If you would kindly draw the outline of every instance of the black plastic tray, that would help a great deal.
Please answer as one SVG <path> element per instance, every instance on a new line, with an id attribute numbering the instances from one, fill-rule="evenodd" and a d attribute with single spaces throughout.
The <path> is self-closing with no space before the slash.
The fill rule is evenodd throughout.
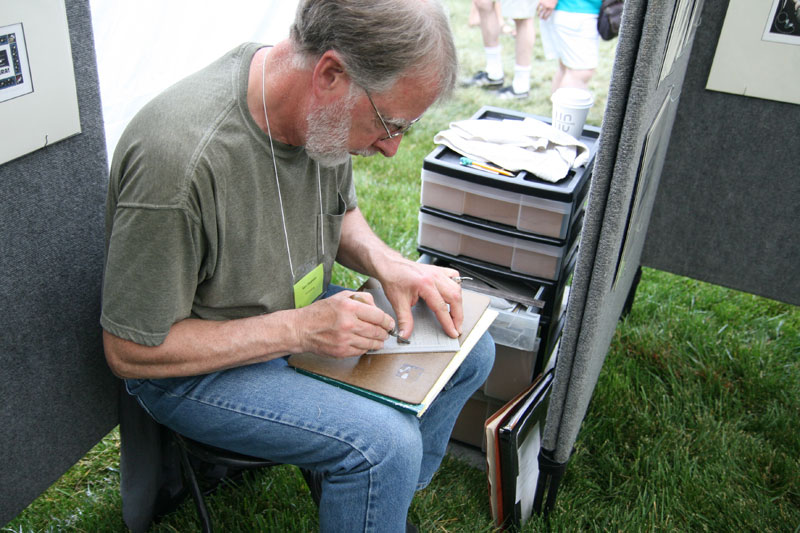
<path id="1" fill-rule="evenodd" d="M 575 169 L 571 169 L 565 178 L 555 183 L 543 180 L 533 174 L 523 170 L 510 177 L 466 166 L 460 164 L 461 155 L 443 145 L 438 146 L 423 160 L 423 169 L 451 177 L 482 185 L 542 198 L 577 204 L 581 202 L 587 192 L 596 153 L 600 129 L 592 126 L 585 126 L 579 140 L 588 146 L 590 151 L 589 159 L 586 165 Z M 516 111 L 488 106 L 484 106 L 470 118 L 494 120 L 511 119 L 522 120 L 528 116 L 550 124 L 552 119 Z"/>

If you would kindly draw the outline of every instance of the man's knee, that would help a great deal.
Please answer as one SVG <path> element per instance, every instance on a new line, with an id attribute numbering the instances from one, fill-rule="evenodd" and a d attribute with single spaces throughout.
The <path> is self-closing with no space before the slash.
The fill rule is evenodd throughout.
<path id="1" fill-rule="evenodd" d="M 495 346 L 494 341 L 489 333 L 485 333 L 476 344 L 462 364 L 459 371 L 463 379 L 476 382 L 480 385 L 488 376 L 493 366 L 495 357 Z"/>
<path id="2" fill-rule="evenodd" d="M 394 463 L 396 467 L 418 468 L 422 455 L 423 446 L 418 421 L 413 417 L 391 408 L 387 407 L 379 423 L 365 425 L 361 430 L 361 444 L 360 449 L 366 462 L 373 466 L 383 463 Z"/>

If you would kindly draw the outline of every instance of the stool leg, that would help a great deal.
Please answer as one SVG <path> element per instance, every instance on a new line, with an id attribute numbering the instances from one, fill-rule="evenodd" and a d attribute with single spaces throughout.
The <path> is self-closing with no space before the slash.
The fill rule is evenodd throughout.
<path id="1" fill-rule="evenodd" d="M 310 490 L 312 498 L 317 507 L 319 507 L 322 488 L 322 474 L 307 469 L 301 468 L 301 472 Z"/>
<path id="2" fill-rule="evenodd" d="M 212 528 L 210 519 L 207 508 L 204 501 L 204 498 L 186 450 L 182 446 L 178 446 L 182 465 L 185 477 L 189 485 L 190 492 L 194 501 L 201 523 L 203 533 L 212 533 Z"/>

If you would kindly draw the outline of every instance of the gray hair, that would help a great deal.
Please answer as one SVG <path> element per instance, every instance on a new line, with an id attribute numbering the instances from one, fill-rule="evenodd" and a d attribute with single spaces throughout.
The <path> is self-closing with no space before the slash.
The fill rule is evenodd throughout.
<path id="1" fill-rule="evenodd" d="M 457 72 L 457 54 L 447 14 L 438 0 L 301 0 L 289 34 L 296 52 L 306 60 L 316 60 L 329 50 L 337 51 L 355 83 L 371 91 L 382 92 L 390 89 L 399 78 L 407 74 L 419 76 L 422 84 L 439 84 L 438 100 L 449 96 L 455 87 Z"/>

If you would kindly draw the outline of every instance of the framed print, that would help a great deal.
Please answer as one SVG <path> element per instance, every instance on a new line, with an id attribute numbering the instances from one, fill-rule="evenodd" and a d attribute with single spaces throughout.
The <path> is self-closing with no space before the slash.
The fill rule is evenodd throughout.
<path id="1" fill-rule="evenodd" d="M 731 0 L 728 7 L 706 87 L 711 90 L 796 104 L 800 104 L 800 23 L 800 0 Z"/>
<path id="2" fill-rule="evenodd" d="M 3 126 L 3 136 L 0 145 L 0 164 L 12 160 L 76 134 L 80 133 L 80 120 L 66 11 L 64 0 L 0 0 L 0 114 Z"/>

